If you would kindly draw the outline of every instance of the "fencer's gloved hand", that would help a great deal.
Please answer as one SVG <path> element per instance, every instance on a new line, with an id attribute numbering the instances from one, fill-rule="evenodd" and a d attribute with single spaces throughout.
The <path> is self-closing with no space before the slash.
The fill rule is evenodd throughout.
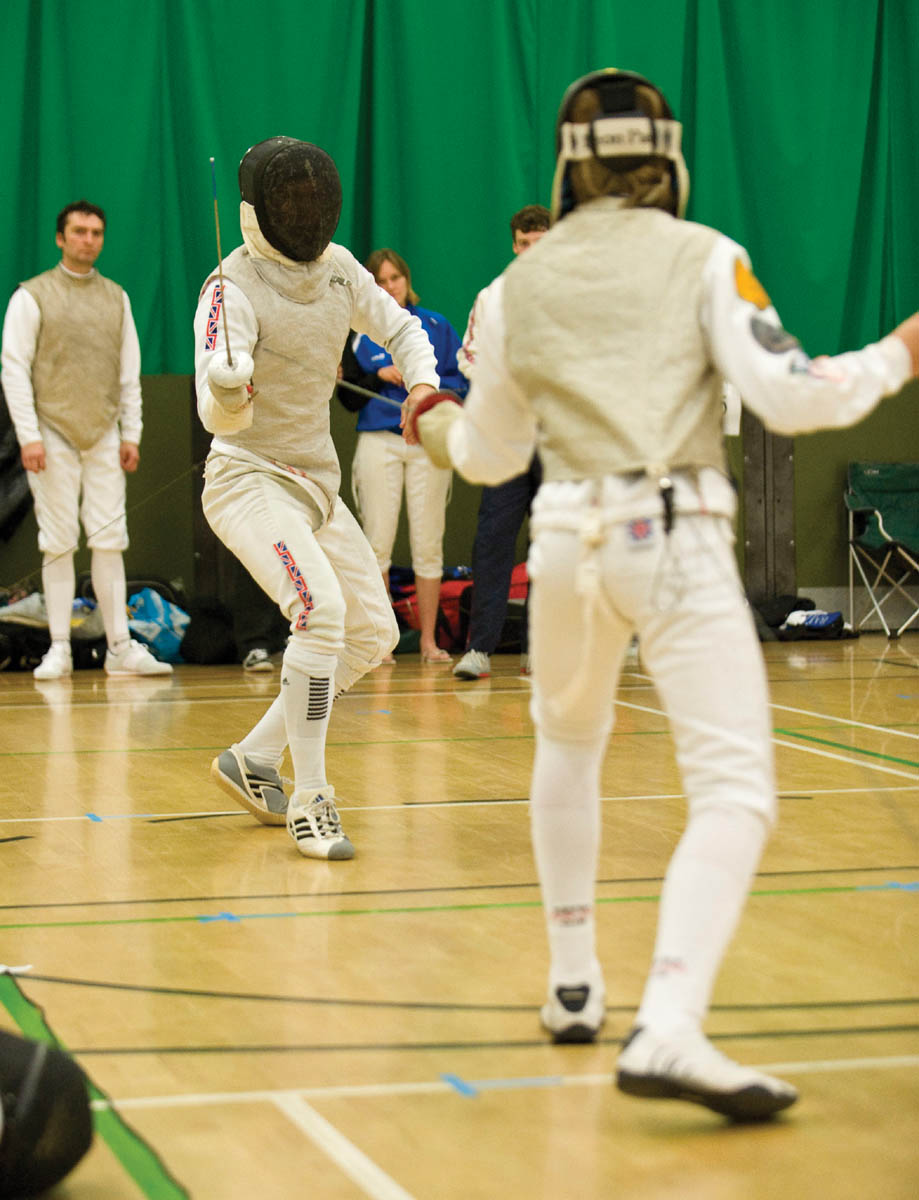
<path id="1" fill-rule="evenodd" d="M 447 437 L 451 424 L 462 415 L 462 405 L 458 396 L 451 391 L 442 390 L 426 395 L 413 409 L 408 422 L 412 437 L 420 442 L 434 465 L 443 468 L 453 467 L 447 446 Z"/>
<path id="2" fill-rule="evenodd" d="M 212 357 L 207 367 L 209 389 L 215 400 L 228 412 L 238 412 L 249 403 L 254 393 L 250 383 L 254 370 L 254 361 L 249 353 L 237 350 L 232 363 L 227 362 L 226 358 L 219 354 Z"/>

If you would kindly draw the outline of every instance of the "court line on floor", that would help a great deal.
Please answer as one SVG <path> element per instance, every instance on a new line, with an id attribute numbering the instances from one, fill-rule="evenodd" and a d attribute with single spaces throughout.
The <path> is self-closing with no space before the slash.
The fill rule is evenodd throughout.
<path id="1" fill-rule="evenodd" d="M 322 899 L 353 899 L 366 896 L 402 896 L 526 890 L 534 891 L 539 888 L 538 880 L 533 879 L 513 882 L 506 881 L 490 883 L 339 889 L 318 892 L 313 890 L 245 893 L 217 893 L 209 895 L 185 895 L 60 900 L 0 904 L 0 912 L 23 910 L 35 911 L 48 909 L 118 907 L 134 905 L 197 904 L 239 901 Z M 758 871 L 755 877 L 760 880 L 814 876 L 828 876 L 862 874 L 901 874 L 919 871 L 918 863 L 898 863 L 786 870 Z M 662 884 L 664 875 L 635 877 L 623 876 L 597 878 L 597 887 Z"/>
<path id="2" fill-rule="evenodd" d="M 111 814 L 83 813 L 60 816 L 37 816 L 13 817 L 0 814 L 0 826 L 23 824 L 63 823 L 88 820 L 95 824 L 119 820 L 142 820 L 167 823 L 172 820 L 220 817 L 244 818 L 250 816 L 243 809 L 228 810 L 205 810 L 186 812 L 115 813 Z M 516 806 L 530 804 L 527 797 L 408 802 L 386 805 L 337 804 L 340 813 L 358 812 L 364 815 L 415 810 L 505 805 Z M 915 784 L 891 784 L 851 787 L 807 788 L 806 797 L 911 792 L 915 790 Z M 672 800 L 684 800 L 683 793 L 657 793 L 653 794 L 628 794 L 600 797 L 601 804 Z M 784 789 L 778 792 L 779 799 L 799 798 L 805 793 Z M 894 772 L 912 780 L 913 776 L 900 772 Z M 791 748 L 804 749 L 808 748 L 789 744 Z M 871 766 L 875 764 L 851 763 L 860 766 Z"/>
<path id="3" fill-rule="evenodd" d="M 869 762 L 848 756 L 861 753 L 893 762 L 903 763 L 910 761 L 868 751 L 864 751 L 827 740 L 826 745 L 836 746 L 847 753 L 834 753 L 811 746 L 802 745 L 797 742 L 789 742 L 773 736 L 773 744 L 794 749 L 807 753 L 832 759 L 845 764 L 863 769 L 867 767 L 880 772 L 905 778 L 919 782 L 919 762 L 909 764 L 916 767 L 916 772 L 905 771 L 873 761 Z M 647 713 L 665 718 L 663 711 L 655 708 L 616 699 L 616 706 Z M 789 731 L 781 730 L 787 735 Z"/>
<path id="4" fill-rule="evenodd" d="M 893 757 L 862 749 L 846 747 L 847 755 L 819 749 L 812 745 L 802 745 L 796 741 L 786 741 L 781 738 L 773 737 L 774 745 L 794 749 L 817 756 L 826 758 L 862 769 L 868 768 L 887 774 L 919 782 L 919 763 Z M 899 762 L 916 767 L 915 771 L 901 770 L 870 759 L 884 759 L 888 762 Z M 794 736 L 811 741 L 821 740 L 802 734 Z M 851 758 L 848 754 L 860 754 L 869 758 Z M 823 739 L 823 744 L 832 746 L 839 744 Z"/>
<path id="5" fill-rule="evenodd" d="M 480 911 L 504 911 L 542 908 L 541 898 L 530 900 L 498 901 L 481 901 L 476 903 L 426 904 L 302 910 L 295 909 L 272 912 L 233 912 L 226 910 L 173 915 L 97 918 L 66 920 L 0 922 L 0 931 L 31 929 L 167 925 L 172 924 L 198 924 L 206 926 L 229 923 L 243 923 L 262 920 L 375 916 L 409 916 Z M 919 880 L 895 881 L 879 885 L 830 885 L 794 888 L 754 888 L 749 894 L 750 898 L 785 896 L 797 897 L 814 895 L 874 893 L 898 891 L 919 893 Z M 596 898 L 596 905 L 659 903 L 660 893 Z"/>
<path id="6" fill-rule="evenodd" d="M 331 1123 L 317 1112 L 299 1093 L 285 1092 L 274 1096 L 271 1102 L 322 1152 L 337 1165 L 348 1178 L 364 1191 L 371 1200 L 413 1200 L 413 1197 Z"/>
<path id="7" fill-rule="evenodd" d="M 277 689 L 259 694 L 218 696 L 169 695 L 164 688 L 155 694 L 140 691 L 133 697 L 100 697 L 90 700 L 83 700 L 67 696 L 55 697 L 53 701 L 41 696 L 28 703 L 13 702 L 0 704 L 0 712 L 26 711 L 41 712 L 83 709 L 133 708 L 137 703 L 177 706 L 182 704 L 195 705 L 258 704 L 263 710 L 277 693 Z M 335 703 L 362 701 L 373 705 L 390 703 L 394 700 L 456 696 L 462 702 L 455 690 L 416 689 L 412 690 L 393 690 L 380 693 L 372 692 L 349 692 L 337 697 Z M 491 696 L 529 696 L 530 683 L 526 681 L 517 686 L 486 689 Z M 650 683 L 642 687 L 653 687 Z M 201 683 L 200 688 L 209 686 Z"/>
<path id="8" fill-rule="evenodd" d="M 332 997 L 300 996 L 285 994 L 244 992 L 171 986 L 159 984 L 143 984 L 45 975 L 29 968 L 17 968 L 18 975 L 22 980 L 83 988 L 175 997 L 238 1001 L 304 1004 L 348 1008 L 365 1008 L 444 1012 L 532 1013 L 538 1010 L 539 1004 L 508 1004 L 415 1000 L 409 1001 Z M 748 1012 L 857 1009 L 919 1006 L 919 995 L 848 1000 L 763 1002 L 759 1003 L 714 1003 L 709 1006 L 710 1012 Z M 620 1005 L 606 1004 L 606 1013 L 631 1013 L 637 1009 L 637 1001 Z"/>
<path id="9" fill-rule="evenodd" d="M 312 1100 L 347 1098 L 370 1098 L 437 1094 L 444 1095 L 456 1094 L 457 1090 L 453 1083 L 441 1077 L 437 1080 L 424 1081 L 320 1086 L 298 1089 L 264 1089 L 236 1092 L 220 1092 L 119 1098 L 111 1102 L 121 1110 L 194 1107 L 270 1102 L 274 1104 L 279 1096 L 289 1096 Z M 919 1068 L 919 1055 L 894 1055 L 845 1059 L 813 1060 L 751 1064 L 755 1070 L 786 1075 L 830 1073 L 851 1070 L 889 1070 Z M 612 1086 L 612 1072 L 601 1073 L 487 1078 L 462 1080 L 473 1092 L 555 1087 Z"/>
<path id="10" fill-rule="evenodd" d="M 165 1044 L 109 1046 L 73 1046 L 70 1053 L 85 1057 L 118 1058 L 160 1056 L 180 1057 L 187 1056 L 230 1057 L 234 1055 L 308 1055 L 422 1053 L 450 1051 L 461 1053 L 543 1049 L 549 1046 L 544 1036 L 540 1037 L 460 1040 L 456 1038 L 411 1042 L 401 1041 L 321 1043 L 299 1043 Z M 911 1034 L 919 1033 L 919 1023 L 801 1028 L 781 1028 L 712 1033 L 708 1035 L 712 1042 L 780 1040 Z M 595 1040 L 596 1046 L 621 1046 L 629 1030 L 625 1023 L 620 1034 L 599 1036 Z"/>
<path id="11" fill-rule="evenodd" d="M 814 718 L 818 720 L 829 721 L 859 729 L 885 734 L 919 740 L 919 732 L 911 732 L 904 730 L 857 721 L 852 719 L 775 703 L 773 702 L 769 707 L 779 710 Z"/>

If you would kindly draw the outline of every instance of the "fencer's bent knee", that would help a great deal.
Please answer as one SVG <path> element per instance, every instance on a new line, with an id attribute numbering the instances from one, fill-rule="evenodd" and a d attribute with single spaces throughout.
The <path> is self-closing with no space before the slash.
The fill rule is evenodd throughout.
<path id="1" fill-rule="evenodd" d="M 289 639 L 283 654 L 284 667 L 308 676 L 331 676 L 335 673 L 337 658 L 335 654 L 317 650 L 304 639 L 294 636 Z"/>
<path id="2" fill-rule="evenodd" d="M 327 586 L 320 597 L 313 595 L 308 589 L 299 590 L 283 604 L 284 615 L 289 619 L 291 632 L 294 636 L 315 643 L 320 642 L 334 647 L 336 652 L 343 643 L 346 611 L 344 598 L 339 591 L 335 592 Z"/>
<path id="3" fill-rule="evenodd" d="M 530 704 L 530 714 L 534 725 L 545 735 L 555 741 L 583 744 L 594 743 L 597 739 L 609 737 L 615 720 L 609 710 L 598 711 L 587 705 L 581 707 L 574 703 L 558 704 L 553 696 L 543 697 L 534 689 Z"/>

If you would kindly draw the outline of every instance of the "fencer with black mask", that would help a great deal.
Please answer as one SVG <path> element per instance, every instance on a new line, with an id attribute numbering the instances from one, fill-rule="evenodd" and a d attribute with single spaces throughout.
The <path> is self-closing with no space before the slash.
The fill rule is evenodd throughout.
<path id="1" fill-rule="evenodd" d="M 491 487 L 522 471 L 538 449 L 545 476 L 532 510 L 530 637 L 536 746 L 531 785 L 532 838 L 545 909 L 550 956 L 548 996 L 541 1019 L 555 1041 L 593 1040 L 605 1016 L 605 982 L 596 951 L 594 892 L 600 837 L 599 776 L 612 726 L 619 673 L 633 632 L 669 717 L 688 810 L 687 826 L 666 871 L 653 958 L 635 1024 L 619 1058 L 616 1084 L 631 1096 L 687 1099 L 737 1119 L 764 1119 L 794 1103 L 798 1094 L 789 1084 L 733 1062 L 714 1048 L 703 1032 L 714 980 L 739 918 L 777 807 L 765 667 L 733 552 L 734 497 L 722 443 L 722 379 L 730 382 L 765 425 L 783 435 L 854 424 L 919 371 L 919 313 L 878 343 L 833 358 L 812 360 L 783 328 L 742 247 L 712 228 L 682 220 L 689 180 L 680 147 L 681 128 L 659 90 L 641 76 L 609 69 L 577 80 L 563 97 L 557 127 L 552 229 L 501 276 L 480 339 L 475 379 L 462 409 L 444 392 L 424 399 L 405 424 L 407 437 L 417 431 L 432 460 Z"/>
<path id="2" fill-rule="evenodd" d="M 333 698 L 382 661 L 398 641 L 398 627 L 373 554 L 355 518 L 339 497 L 340 467 L 330 431 L 329 407 L 342 348 L 350 328 L 367 334 L 390 351 L 414 403 L 439 386 L 434 353 L 418 319 L 399 306 L 345 248 L 332 242 L 342 206 L 341 183 L 333 160 L 318 145 L 278 136 L 251 147 L 239 166 L 242 242 L 202 286 L 194 322 L 197 405 L 202 424 L 214 435 L 206 467 L 202 503 L 209 525 L 289 618 L 291 634 L 283 656 L 280 694 L 255 727 L 212 762 L 214 780 L 265 824 L 286 825 L 300 852 L 308 857 L 346 859 L 355 851 L 342 829 L 325 763 L 325 745 Z M 288 801 L 278 769 L 288 744 L 294 771 L 293 794 Z"/>

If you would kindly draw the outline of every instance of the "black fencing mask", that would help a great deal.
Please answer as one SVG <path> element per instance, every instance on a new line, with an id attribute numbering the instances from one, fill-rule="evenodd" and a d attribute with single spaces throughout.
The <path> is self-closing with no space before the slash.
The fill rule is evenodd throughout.
<path id="1" fill-rule="evenodd" d="M 301 263 L 316 260 L 329 244 L 339 221 L 342 202 L 341 182 L 334 162 L 328 154 L 315 144 L 279 135 L 259 143 L 248 150 L 239 166 L 239 183 L 242 200 L 253 206 L 261 232 L 270 245 L 288 258 Z"/>

